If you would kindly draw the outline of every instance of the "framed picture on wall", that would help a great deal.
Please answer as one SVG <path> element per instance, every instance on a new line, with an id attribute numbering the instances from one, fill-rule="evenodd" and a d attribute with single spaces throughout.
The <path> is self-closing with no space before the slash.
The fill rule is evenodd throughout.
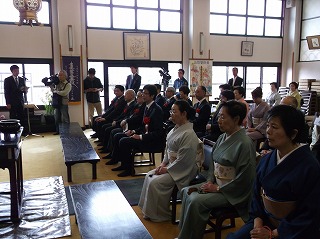
<path id="1" fill-rule="evenodd" d="M 308 48 L 311 50 L 316 49 L 320 49 L 320 35 L 315 35 L 317 36 L 307 36 L 306 39 L 307 37 Z"/>
<path id="2" fill-rule="evenodd" d="M 124 59 L 127 60 L 150 60 L 150 34 L 148 33 L 140 33 L 128 32 L 124 32 L 123 34 L 124 50 Z"/>
<path id="3" fill-rule="evenodd" d="M 241 56 L 253 56 L 253 50 L 254 42 L 250 41 L 242 41 L 241 44 Z"/>

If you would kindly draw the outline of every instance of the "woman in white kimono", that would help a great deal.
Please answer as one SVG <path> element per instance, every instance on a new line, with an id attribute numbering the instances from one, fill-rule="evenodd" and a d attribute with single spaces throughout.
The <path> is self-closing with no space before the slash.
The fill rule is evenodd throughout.
<path id="1" fill-rule="evenodd" d="M 245 134 L 245 130 L 241 126 L 242 122 L 246 115 L 246 106 L 242 103 L 235 101 L 223 102 L 219 115 L 219 128 L 224 132 L 218 139 L 213 149 L 212 156 L 212 163 L 210 164 L 207 181 L 206 183 L 200 184 L 185 188 L 181 191 L 182 197 L 182 211 L 179 226 L 181 230 L 178 238 L 183 239 L 199 239 L 203 237 L 205 229 L 211 210 L 222 207 L 234 206 L 244 220 L 249 219 L 248 211 L 255 174 L 255 151 L 252 140 Z"/>
<path id="2" fill-rule="evenodd" d="M 252 140 L 256 142 L 256 140 L 260 139 L 265 138 L 266 132 L 266 122 L 267 112 L 269 111 L 270 107 L 267 103 L 262 100 L 262 91 L 261 87 L 257 87 L 256 89 L 251 92 L 253 101 L 255 103 L 253 107 L 250 111 L 248 115 L 248 123 L 247 134 Z"/>
<path id="3" fill-rule="evenodd" d="M 174 187 L 176 184 L 179 190 L 188 185 L 195 176 L 197 172 L 196 157 L 199 140 L 193 129 L 193 124 L 189 122 L 189 116 L 191 112 L 191 108 L 188 102 L 180 100 L 174 103 L 170 112 L 172 122 L 175 123 L 175 127 L 167 134 L 167 141 L 164 158 L 160 166 L 148 173 L 145 178 L 139 202 L 139 206 L 142 210 L 145 219 L 148 219 L 155 222 L 167 221 L 171 219 L 170 202 L 170 198 Z"/>

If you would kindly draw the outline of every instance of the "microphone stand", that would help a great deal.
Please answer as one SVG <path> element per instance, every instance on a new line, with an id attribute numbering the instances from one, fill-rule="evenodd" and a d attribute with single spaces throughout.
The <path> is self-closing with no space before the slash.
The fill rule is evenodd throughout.
<path id="1" fill-rule="evenodd" d="M 26 103 L 27 114 L 28 130 L 28 134 L 22 139 L 24 140 L 31 136 L 40 137 L 44 137 L 42 134 L 42 136 L 37 134 L 33 134 L 31 130 L 30 118 L 29 105 L 27 98 L 27 92 L 26 83 L 26 79 L 27 78 L 23 77 L 25 81 L 25 83 L 24 88 L 25 86 L 24 93 L 24 100 Z"/>

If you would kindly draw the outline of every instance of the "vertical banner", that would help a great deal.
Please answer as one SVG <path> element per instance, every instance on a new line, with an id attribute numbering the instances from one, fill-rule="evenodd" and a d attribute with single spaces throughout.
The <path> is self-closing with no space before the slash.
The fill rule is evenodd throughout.
<path id="1" fill-rule="evenodd" d="M 69 94 L 69 101 L 72 102 L 76 102 L 80 103 L 81 101 L 81 91 L 80 66 L 80 57 L 78 56 L 62 56 L 62 67 L 68 74 L 69 81 L 72 86 L 71 90 Z"/>
<path id="2" fill-rule="evenodd" d="M 207 95 L 212 95 L 212 66 L 213 60 L 203 60 L 197 59 L 199 60 L 194 60 L 190 59 L 189 61 L 190 65 L 190 85 L 191 95 L 194 95 L 194 93 L 197 87 L 201 85 L 206 87 L 207 91 Z"/>

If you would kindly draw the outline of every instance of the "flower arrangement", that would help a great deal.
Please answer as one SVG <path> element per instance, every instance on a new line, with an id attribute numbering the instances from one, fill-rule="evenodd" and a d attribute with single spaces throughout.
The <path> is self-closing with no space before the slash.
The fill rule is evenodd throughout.
<path id="1" fill-rule="evenodd" d="M 44 104 L 45 110 L 45 114 L 48 115 L 53 115 L 54 111 L 54 109 L 52 105 L 52 93 L 51 91 L 47 91 L 44 96 L 41 100 Z"/>

